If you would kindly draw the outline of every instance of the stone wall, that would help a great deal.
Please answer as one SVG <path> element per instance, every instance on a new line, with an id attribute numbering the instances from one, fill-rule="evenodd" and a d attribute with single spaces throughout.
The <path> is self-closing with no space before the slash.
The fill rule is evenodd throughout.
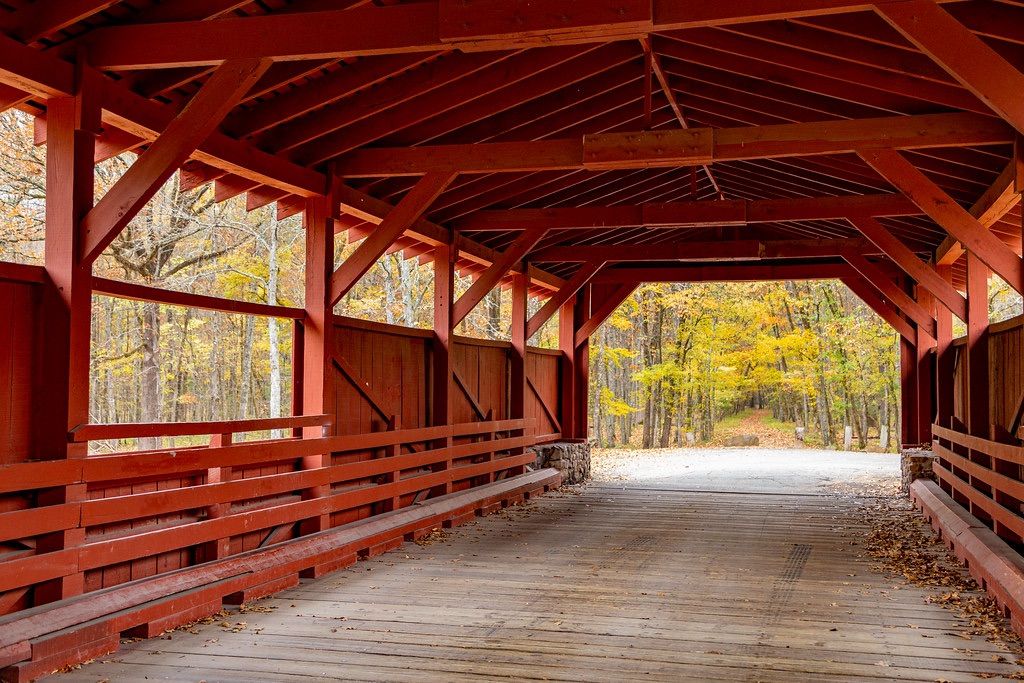
<path id="1" fill-rule="evenodd" d="M 934 460 L 934 453 L 928 449 L 914 448 L 912 449 L 903 449 L 901 453 L 901 488 L 904 493 L 909 493 L 912 482 L 919 479 L 935 480 L 932 464 Z"/>
<path id="2" fill-rule="evenodd" d="M 579 442 L 556 442 L 534 446 L 534 450 L 537 456 L 536 463 L 537 468 L 553 467 L 562 472 L 564 484 L 579 484 L 589 480 L 591 467 L 591 447 L 589 442 L 581 441 Z"/>

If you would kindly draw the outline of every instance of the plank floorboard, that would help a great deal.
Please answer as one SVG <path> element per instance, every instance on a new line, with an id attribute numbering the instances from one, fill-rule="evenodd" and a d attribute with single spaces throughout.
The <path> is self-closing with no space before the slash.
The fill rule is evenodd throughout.
<path id="1" fill-rule="evenodd" d="M 229 613 L 225 620 L 122 646 L 120 652 L 57 678 L 63 683 L 103 680 L 225 681 L 272 680 L 460 681 L 464 680 L 655 681 L 978 681 L 978 674 L 1014 673 L 1013 656 L 997 644 L 960 637 L 965 627 L 954 614 L 925 600 L 932 593 L 873 570 L 861 547 L 866 530 L 858 499 L 837 496 L 715 492 L 592 485 L 580 494 L 552 493 L 527 507 L 484 518 L 421 545 L 411 544 L 261 601 L 255 611 Z"/>

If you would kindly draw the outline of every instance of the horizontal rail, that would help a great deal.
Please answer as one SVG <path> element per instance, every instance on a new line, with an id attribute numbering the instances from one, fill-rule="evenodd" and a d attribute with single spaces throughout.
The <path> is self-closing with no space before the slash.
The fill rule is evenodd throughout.
<path id="1" fill-rule="evenodd" d="M 288 319 L 305 319 L 305 309 L 241 301 L 211 296 L 163 289 L 97 277 L 92 277 L 93 292 L 118 298 L 211 310 L 226 313 L 250 315 Z"/>
<path id="2" fill-rule="evenodd" d="M 29 284 L 42 284 L 46 282 L 47 275 L 45 269 L 40 266 L 37 266 L 0 261 L 0 280 L 10 281 Z"/>
<path id="3" fill-rule="evenodd" d="M 1017 446 L 995 442 L 990 440 L 956 431 L 939 425 L 932 425 L 933 436 L 949 441 L 955 444 L 986 455 L 1017 464 L 1024 464 L 1024 447 Z"/>
<path id="4" fill-rule="evenodd" d="M 73 548 L 18 556 L 0 562 L 0 592 L 25 587 L 78 572 L 95 570 L 250 534 L 365 507 L 378 511 L 408 505 L 423 491 L 451 491 L 453 486 L 470 487 L 493 481 L 501 472 L 519 473 L 534 461 L 534 418 L 480 422 L 335 437 L 292 438 L 241 443 L 224 446 L 157 450 L 68 460 L 25 463 L 0 467 L 0 493 L 75 484 L 124 486 L 129 493 L 0 513 L 0 541 L 25 539 L 73 528 L 87 529 L 87 541 Z M 325 416 L 190 424 L 190 433 L 221 433 L 286 424 L 323 424 Z M 301 470 L 306 454 L 362 452 L 362 459 Z M 231 477 L 232 467 L 265 467 L 270 462 L 289 463 L 292 470 Z M 110 438 L 105 425 L 85 425 L 79 432 L 83 439 Z M 158 485 L 134 489 L 135 483 L 170 481 L 171 487 Z M 402 446 L 425 443 L 428 449 L 403 452 Z M 209 479 L 209 472 L 218 470 L 229 474 L 223 479 Z M 326 492 L 312 497 L 305 495 L 314 490 Z"/>
<path id="5" fill-rule="evenodd" d="M 1024 482 L 1020 479 L 1024 462 L 1024 448 L 996 442 L 933 424 L 933 452 L 937 456 L 932 468 L 941 486 L 956 499 L 968 501 L 969 511 L 982 519 L 990 519 L 995 533 L 1007 540 L 1014 542 L 1024 537 L 1024 517 L 1020 513 L 1020 501 L 1024 501 Z"/>
<path id="6" fill-rule="evenodd" d="M 316 415 L 222 421 L 199 422 L 94 424 L 79 425 L 71 430 L 68 437 L 74 442 L 139 438 L 226 434 L 330 425 L 329 415 Z"/>

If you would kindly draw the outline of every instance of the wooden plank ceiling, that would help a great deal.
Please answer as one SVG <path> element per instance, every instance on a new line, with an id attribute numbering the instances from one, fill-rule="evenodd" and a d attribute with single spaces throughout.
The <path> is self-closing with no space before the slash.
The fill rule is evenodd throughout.
<path id="1" fill-rule="evenodd" d="M 376 49 L 360 37 L 357 57 L 321 49 L 314 34 L 308 54 L 294 54 L 295 36 L 264 35 L 283 54 L 221 124 L 220 137 L 185 165 L 182 179 L 189 187 L 213 181 L 219 201 L 245 193 L 250 210 L 276 202 L 281 216 L 302 210 L 301 193 L 334 168 L 342 175 L 353 152 L 365 149 L 580 139 L 585 135 L 643 130 L 716 129 L 962 112 L 1000 123 L 994 111 L 869 7 L 836 1 L 815 3 L 822 11 L 784 12 L 807 2 L 719 3 L 706 14 L 728 14 L 730 5 L 766 6 L 739 19 L 690 21 L 654 16 L 652 32 L 626 20 L 651 2 L 575 3 L 575 7 L 624 19 L 607 21 L 600 32 L 571 26 L 550 46 L 533 34 L 526 14 L 520 32 L 486 42 L 490 6 L 529 4 L 510 0 L 470 0 L 476 22 L 458 23 L 452 0 L 414 3 L 337 0 L 129 0 L 3 1 L 0 28 L 8 37 L 0 46 L 0 106 L 22 108 L 39 116 L 38 138 L 45 139 L 45 86 L 59 91 L 63 65 L 83 54 L 110 78 L 98 158 L 145 148 L 148 122 L 181 110 L 213 70 L 206 54 L 246 48 L 241 36 L 263 16 L 290 16 L 313 34 L 343 9 L 370 35 L 395 17 L 441 16 L 442 28 L 457 38 L 446 45 L 419 37 L 417 26 L 394 25 L 413 47 Z M 489 226 L 484 218 L 512 209 L 622 207 L 665 202 L 730 202 L 747 216 L 759 206 L 740 202 L 857 195 L 891 195 L 896 189 L 851 151 L 625 168 L 558 168 L 462 174 L 438 197 L 416 229 L 406 233 L 396 246 L 426 259 L 447 228 L 462 232 L 462 272 L 476 273 L 520 236 L 514 220 Z M 735 240 L 787 241 L 854 240 L 862 237 L 843 217 L 773 220 L 756 221 L 669 220 L 654 226 L 621 217 L 610 226 L 593 220 L 548 231 L 527 256 L 567 254 L 565 247 L 651 246 L 651 257 L 670 247 L 676 255 L 689 243 Z M 930 147 L 905 151 L 905 158 L 968 210 L 995 185 L 1013 156 L 1010 136 L 1003 143 Z M 980 0 L 942 4 L 943 8 L 1014 66 L 1024 67 L 1024 5 Z M 413 186 L 414 176 L 346 177 L 345 220 L 352 236 L 361 236 Z M 950 248 L 945 231 L 912 206 L 880 221 L 911 249 L 922 254 Z M 990 229 L 1019 254 L 1021 213 L 1016 206 L 987 214 Z M 574 274 L 581 263 L 571 260 L 535 262 L 534 287 L 538 294 Z M 28 55 L 27 48 L 40 53 L 39 72 L 25 76 L 3 62 Z M 209 47 L 197 31 L 197 21 L 223 27 L 223 44 Z M 244 173 L 253 147 L 265 153 Z M 280 171 L 283 182 L 262 182 Z"/>

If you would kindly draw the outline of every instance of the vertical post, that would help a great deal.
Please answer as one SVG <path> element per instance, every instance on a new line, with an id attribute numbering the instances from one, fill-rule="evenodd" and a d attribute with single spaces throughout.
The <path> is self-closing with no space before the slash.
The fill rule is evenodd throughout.
<path id="1" fill-rule="evenodd" d="M 933 416 L 933 382 L 934 378 L 932 354 L 930 340 L 926 341 L 920 326 L 916 326 L 916 369 L 917 393 L 916 409 L 917 425 L 917 439 L 919 443 L 926 443 L 931 441 L 931 427 Z M 936 303 L 934 297 L 924 287 L 916 286 L 916 299 L 926 311 L 935 316 Z"/>
<path id="2" fill-rule="evenodd" d="M 589 368 L 589 338 L 576 347 L 575 378 L 576 383 L 575 394 L 575 432 L 572 438 L 579 439 L 586 439 L 588 434 Z M 589 319 L 592 313 L 592 285 L 588 283 L 581 290 L 579 294 L 580 304 L 576 311 L 575 329 L 579 330 Z"/>
<path id="3" fill-rule="evenodd" d="M 576 380 L 575 313 L 579 299 L 578 295 L 571 298 L 559 308 L 559 347 L 562 353 L 561 358 L 559 396 L 559 418 L 562 429 L 561 435 L 563 439 L 572 438 L 575 431 L 575 409 L 576 401 L 575 396 Z"/>
<path id="4" fill-rule="evenodd" d="M 967 428 L 970 434 L 984 438 L 990 438 L 989 392 L 989 363 L 988 334 L 989 317 L 988 304 L 988 279 L 990 271 L 972 252 L 967 251 L 967 293 L 968 309 L 966 359 L 966 408 L 965 413 Z"/>
<path id="5" fill-rule="evenodd" d="M 989 390 L 989 339 L 988 280 L 990 271 L 971 251 L 967 251 L 967 301 L 966 370 L 965 414 L 968 433 L 986 439 L 990 438 Z M 992 458 L 972 448 L 967 457 L 987 468 L 992 468 Z M 969 475 L 969 481 L 973 487 L 992 496 L 991 487 Z M 985 510 L 971 503 L 970 512 L 984 521 L 992 519 Z"/>
<path id="6" fill-rule="evenodd" d="M 296 318 L 293 322 L 292 345 L 292 415 L 305 415 L 303 407 L 304 389 L 304 334 L 303 321 Z M 301 438 L 303 434 L 302 428 L 293 428 L 292 437 Z"/>
<path id="7" fill-rule="evenodd" d="M 901 446 L 905 448 L 914 446 L 918 443 L 916 413 L 917 389 L 915 373 L 916 369 L 916 347 L 905 339 L 900 336 L 900 370 L 901 404 L 900 418 L 901 430 Z"/>
<path id="8" fill-rule="evenodd" d="M 936 307 L 936 322 L 937 340 L 935 370 L 936 408 L 936 423 L 947 428 L 951 426 L 954 413 L 954 393 L 955 353 L 953 345 L 953 315 L 948 309 L 941 305 Z M 952 267 L 948 265 L 937 265 L 936 270 L 941 277 L 948 282 L 952 282 Z"/>
<path id="9" fill-rule="evenodd" d="M 302 335 L 302 408 L 306 414 L 325 414 L 331 417 L 331 427 L 307 427 L 303 429 L 303 438 L 316 439 L 336 432 L 336 411 L 331 360 L 334 342 L 333 307 L 330 300 L 330 279 L 334 269 L 334 212 L 336 208 L 333 190 L 326 195 L 310 198 L 307 202 L 304 215 L 306 238 L 305 299 L 305 322 Z M 330 514 L 321 514 L 300 523 L 301 533 L 310 533 L 330 528 Z M 303 457 L 302 469 L 314 469 L 330 465 L 330 452 Z M 329 494 L 329 486 L 319 486 L 302 491 L 303 499 L 323 497 Z"/>
<path id="10" fill-rule="evenodd" d="M 452 418 L 452 394 L 451 389 L 453 372 L 451 346 L 453 339 L 452 310 L 454 298 L 455 264 L 458 249 L 453 245 L 437 245 L 434 254 L 434 320 L 432 356 L 432 388 L 431 421 L 434 426 L 450 425 Z M 449 434 L 438 446 L 450 449 L 454 440 Z M 452 483 L 449 479 L 438 492 L 448 493 L 452 492 Z M 448 469 L 447 461 L 443 468 Z"/>
<path id="11" fill-rule="evenodd" d="M 47 117 L 45 235 L 45 267 L 48 277 L 44 298 L 42 385 L 46 388 L 46 400 L 39 403 L 36 418 L 37 456 L 41 459 L 85 458 L 88 444 L 68 442 L 69 429 L 89 421 L 89 378 L 91 323 L 91 265 L 83 257 L 83 235 L 79 224 L 93 204 L 93 177 L 95 137 L 100 127 L 99 99 L 101 84 L 80 76 L 77 96 L 51 99 L 47 103 Z M 79 572 L 38 586 L 34 592 L 36 604 L 54 601 L 80 594 L 84 589 L 84 574 Z M 56 532 L 39 538 L 36 549 L 38 553 L 75 547 L 84 542 L 84 529 L 79 527 Z M 38 505 L 85 501 L 85 484 L 69 482 L 66 486 L 40 493 Z"/>
<path id="12" fill-rule="evenodd" d="M 562 361 L 560 391 L 560 418 L 562 429 L 562 437 L 566 439 L 578 439 L 587 437 L 587 414 L 589 366 L 589 339 L 577 346 L 575 342 L 576 334 L 591 315 L 591 284 L 583 286 L 573 299 L 562 306 L 559 312 L 559 346 L 562 352 Z"/>
<path id="13" fill-rule="evenodd" d="M 514 419 L 525 419 L 526 375 L 526 336 L 528 289 L 528 277 L 526 273 L 528 269 L 524 267 L 523 273 L 514 273 L 512 291 L 511 324 L 511 343 L 509 384 L 509 418 Z M 522 474 L 525 470 L 525 466 L 519 465 L 508 474 Z M 525 453 L 525 448 L 519 447 L 511 450 L 512 455 Z M 527 436 L 527 429 L 518 432 L 523 436 Z"/>
<path id="14" fill-rule="evenodd" d="M 230 537 L 224 537 L 206 543 L 198 548 L 199 561 L 206 562 L 227 557 L 230 553 Z M 232 481 L 232 467 L 217 467 L 206 469 L 206 484 L 217 484 Z M 230 503 L 217 503 L 208 507 L 206 511 L 207 519 L 216 519 L 224 516 L 229 512 Z M 232 445 L 233 436 L 231 433 L 211 435 L 209 448 L 218 448 Z"/>

